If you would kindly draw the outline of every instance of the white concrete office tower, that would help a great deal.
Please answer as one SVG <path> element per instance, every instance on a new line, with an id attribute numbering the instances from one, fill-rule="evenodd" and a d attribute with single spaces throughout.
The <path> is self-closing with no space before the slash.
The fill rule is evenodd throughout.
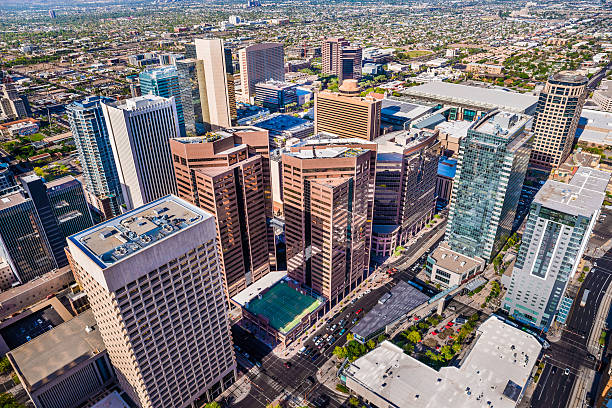
<path id="1" fill-rule="evenodd" d="M 110 141 L 122 190 L 123 199 L 128 210 L 136 208 L 167 195 L 176 193 L 176 185 L 169 144 L 169 139 L 179 137 L 180 133 L 174 98 L 165 98 L 154 95 L 145 95 L 135 98 L 109 103 L 102 103 L 102 108 L 106 122 Z"/>
<path id="2" fill-rule="evenodd" d="M 236 111 L 234 90 L 233 83 L 233 75 L 228 69 L 228 63 L 231 67 L 231 60 L 227 62 L 228 56 L 224 47 L 222 39 L 212 38 L 205 39 L 195 39 L 195 43 L 197 59 L 202 61 L 202 72 L 198 72 L 198 80 L 200 84 L 204 122 L 209 124 L 213 130 L 220 128 L 230 127 Z"/>
<path id="3" fill-rule="evenodd" d="M 214 218 L 208 213 L 174 196 L 167 196 L 68 238 L 68 244 L 73 272 L 87 294 L 104 343 L 122 389 L 142 408 L 187 407 L 194 403 L 204 403 L 219 395 L 234 380 L 236 367 L 228 321 L 228 309 L 215 241 L 216 233 Z"/>
<path id="4" fill-rule="evenodd" d="M 582 256 L 599 213 L 611 173 L 581 166 L 569 183 L 565 183 L 549 180 L 536 195 L 531 207 L 521 245 L 511 278 L 505 284 L 508 289 L 503 308 L 510 314 L 521 321 L 547 331 L 557 315 L 569 280 L 575 272 Z"/>
<path id="5" fill-rule="evenodd" d="M 239 55 L 240 73 L 242 89 L 242 97 L 244 102 L 250 102 L 251 98 L 255 96 L 255 86 L 257 83 L 264 82 L 271 79 L 281 81 L 285 81 L 284 58 L 283 44 L 278 43 L 262 43 L 255 44 L 239 50 Z"/>

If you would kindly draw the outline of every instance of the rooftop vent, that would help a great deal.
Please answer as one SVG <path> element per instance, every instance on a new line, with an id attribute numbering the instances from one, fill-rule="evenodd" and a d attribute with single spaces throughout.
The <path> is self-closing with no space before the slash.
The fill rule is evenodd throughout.
<path id="1" fill-rule="evenodd" d="M 85 328 L 85 331 L 88 333 L 92 332 L 95 329 L 92 327 L 87 325 Z"/>

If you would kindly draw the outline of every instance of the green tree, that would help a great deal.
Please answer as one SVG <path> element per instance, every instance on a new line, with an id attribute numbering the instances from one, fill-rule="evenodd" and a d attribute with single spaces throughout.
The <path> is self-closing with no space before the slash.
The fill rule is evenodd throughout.
<path id="1" fill-rule="evenodd" d="M 347 336 L 346 343 L 350 342 L 354 340 L 354 334 L 352 333 L 348 333 Z"/>
<path id="2" fill-rule="evenodd" d="M 372 339 L 370 339 L 366 344 L 366 345 L 369 350 L 373 350 L 376 346 L 376 342 Z"/>
<path id="3" fill-rule="evenodd" d="M 421 341 L 421 335 L 418 331 L 414 330 L 413 330 L 406 334 L 406 339 L 412 343 L 417 343 Z"/>
<path id="4" fill-rule="evenodd" d="M 218 402 L 214 401 L 213 402 L 207 403 L 205 406 L 205 408 L 222 408 L 220 404 Z"/>
<path id="5" fill-rule="evenodd" d="M 8 358 L 5 356 L 0 359 L 0 373 L 5 374 L 11 371 L 12 369 L 11 365 Z"/>
<path id="6" fill-rule="evenodd" d="M 333 354 L 337 356 L 339 358 L 337 359 L 344 360 L 347 356 L 347 351 L 345 347 L 336 346 L 334 350 L 333 349 Z"/>
<path id="7" fill-rule="evenodd" d="M 0 407 L 3 408 L 25 408 L 25 406 L 16 401 L 12 394 L 8 393 L 3 393 L 1 394 L 0 395 Z"/>

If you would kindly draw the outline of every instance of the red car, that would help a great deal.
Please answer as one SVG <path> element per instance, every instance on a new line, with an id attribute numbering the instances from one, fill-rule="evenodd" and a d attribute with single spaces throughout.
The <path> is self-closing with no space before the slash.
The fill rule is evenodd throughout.
<path id="1" fill-rule="evenodd" d="M 448 322 L 446 326 L 450 328 L 451 327 L 454 325 L 453 322 Z"/>
<path id="2" fill-rule="evenodd" d="M 360 309 L 356 311 L 356 315 L 359 315 L 363 310 L 363 308 L 360 308 Z"/>
<path id="3" fill-rule="evenodd" d="M 435 330 L 430 333 L 435 336 L 438 335 L 438 332 Z"/>

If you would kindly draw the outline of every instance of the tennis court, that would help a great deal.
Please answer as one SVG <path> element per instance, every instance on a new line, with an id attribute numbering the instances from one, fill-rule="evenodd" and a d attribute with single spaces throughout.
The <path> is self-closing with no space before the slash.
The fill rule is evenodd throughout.
<path id="1" fill-rule="evenodd" d="M 270 326 L 282 333 L 287 333 L 297 325 L 303 317 L 317 309 L 322 302 L 310 296 L 302 294 L 289 286 L 283 282 L 279 282 L 262 295 L 261 299 L 257 298 L 250 301 L 247 309 L 252 313 L 265 316 L 269 321 Z"/>

